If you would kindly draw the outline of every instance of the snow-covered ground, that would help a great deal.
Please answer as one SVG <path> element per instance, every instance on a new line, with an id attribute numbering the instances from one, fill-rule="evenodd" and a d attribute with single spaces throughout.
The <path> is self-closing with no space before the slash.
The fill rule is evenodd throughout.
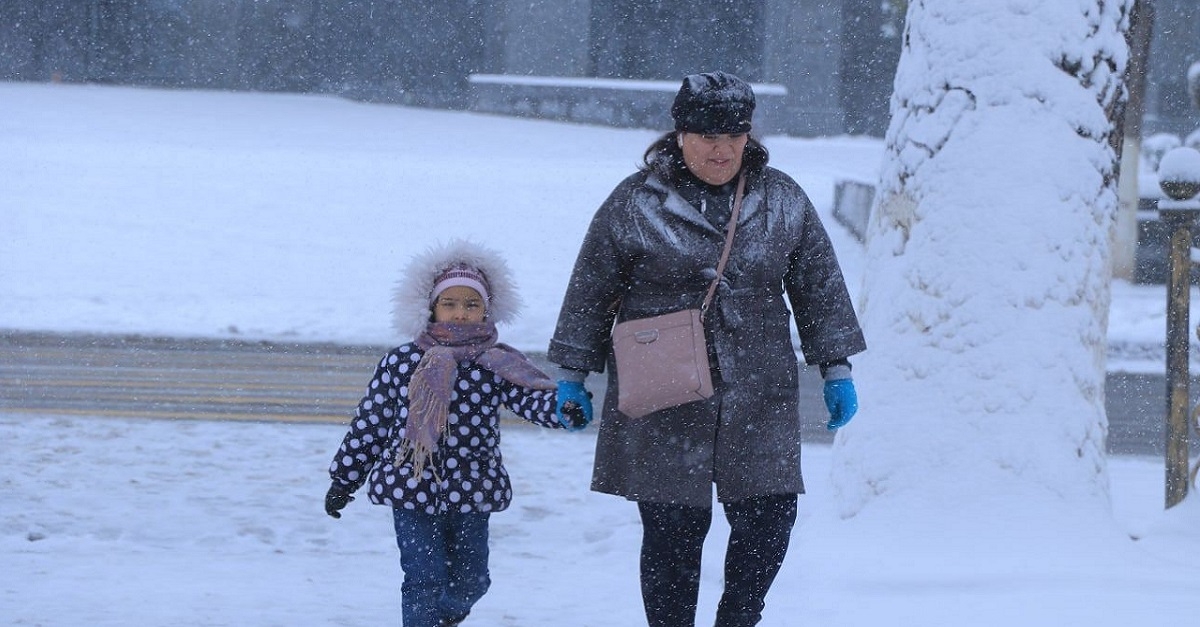
<path id="1" fill-rule="evenodd" d="M 358 498 L 338 521 L 324 515 L 325 469 L 344 431 L 340 426 L 154 421 L 0 415 L 6 473 L 0 483 L 1 624 L 56 626 L 192 626 L 399 625 L 399 564 L 388 510 Z M 1113 538 L 1110 555 L 1082 554 L 1074 564 L 1040 562 L 1037 542 L 1005 552 L 981 552 L 965 562 L 950 554 L 940 570 L 910 570 L 911 556 L 905 545 L 868 557 L 858 548 L 876 529 L 836 518 L 829 493 L 829 447 L 809 446 L 804 460 L 809 493 L 804 496 L 790 554 L 769 600 L 764 626 L 838 625 L 1113 626 L 1190 623 L 1200 617 L 1200 538 L 1194 509 L 1185 521 L 1161 519 L 1161 464 L 1149 459 L 1110 459 L 1116 523 L 1142 541 Z M 634 505 L 588 491 L 593 436 L 513 426 L 505 431 L 503 446 L 516 491 L 512 509 L 492 516 L 492 589 L 477 607 L 469 625 L 527 627 L 630 627 L 642 621 L 637 576 L 640 529 Z M 701 615 L 711 617 L 719 591 L 725 522 L 718 514 L 705 553 Z M 939 534 L 938 521 L 913 511 L 888 523 L 909 531 L 922 544 Z M 868 571 L 847 570 L 865 558 L 874 566 Z M 1012 524 L 1036 524 L 1013 511 Z"/>
<path id="2" fill-rule="evenodd" d="M 501 329 L 501 338 L 525 350 L 544 350 L 579 240 L 594 209 L 635 164 L 656 133 L 354 103 L 330 97 L 167 91 L 89 86 L 0 84 L 0 329 L 386 344 L 399 342 L 388 327 L 390 287 L 409 256 L 434 241 L 465 235 L 506 251 L 527 305 L 520 323 Z M 387 511 L 358 499 L 338 521 L 322 513 L 327 464 L 342 435 L 341 425 L 187 423 L 0 414 L 0 448 L 8 470 L 0 478 L 0 622 L 17 625 L 398 625 L 400 572 Z M 1073 539 L 1039 535 L 1038 507 L 947 531 L 934 510 L 840 519 L 830 486 L 831 449 L 809 445 L 804 468 L 810 494 L 803 497 L 791 554 L 770 597 L 763 625 L 1054 625 L 1121 626 L 1151 622 L 1185 623 L 1200 618 L 1200 508 L 1194 498 L 1164 514 L 1161 459 L 1109 458 L 1113 518 Z M 493 516 L 493 586 L 467 625 L 628 626 L 641 621 L 637 576 L 638 524 L 633 505 L 587 491 L 594 436 L 510 427 L 503 446 L 517 491 L 513 510 Z M 883 143 L 861 138 L 766 138 L 774 165 L 796 177 L 822 211 L 856 296 L 862 276 L 863 250 L 829 215 L 837 179 L 875 180 Z M 1158 346 L 1165 327 L 1162 287 L 1115 283 L 1108 339 L 1113 346 Z M 706 553 L 700 624 L 709 620 L 719 592 L 724 522 L 718 514 Z M 1109 369 L 1161 369 L 1156 360 L 1110 361 Z M 1021 542 L 987 545 L 992 534 Z M 913 541 L 884 545 L 879 539 L 899 536 Z"/>

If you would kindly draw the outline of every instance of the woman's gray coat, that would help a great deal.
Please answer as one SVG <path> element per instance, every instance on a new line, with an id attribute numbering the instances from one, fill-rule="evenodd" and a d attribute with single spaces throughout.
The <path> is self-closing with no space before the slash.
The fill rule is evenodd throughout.
<path id="1" fill-rule="evenodd" d="M 581 247 L 547 356 L 551 361 L 570 368 L 609 373 L 591 489 L 635 500 L 710 507 L 714 482 L 720 502 L 729 502 L 760 495 L 802 493 L 798 368 L 788 320 L 790 304 L 806 361 L 813 365 L 845 358 L 866 349 L 829 237 L 810 201 L 796 182 L 769 166 L 750 175 L 725 277 L 705 320 L 717 391 L 712 398 L 633 419 L 619 413 L 610 339 L 613 323 L 699 306 L 713 275 L 724 241 L 724 233 L 656 175 L 642 170 L 623 181 L 596 212 Z"/>

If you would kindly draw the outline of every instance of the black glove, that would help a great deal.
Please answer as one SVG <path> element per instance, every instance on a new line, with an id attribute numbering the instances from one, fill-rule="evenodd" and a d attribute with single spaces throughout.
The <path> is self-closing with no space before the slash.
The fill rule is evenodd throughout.
<path id="1" fill-rule="evenodd" d="M 340 511 L 348 505 L 354 498 L 349 491 L 334 482 L 331 486 L 325 497 L 325 510 L 328 515 L 336 519 L 341 517 Z"/>
<path id="2" fill-rule="evenodd" d="M 557 398 L 556 415 L 560 423 L 570 431 L 580 430 L 586 427 L 591 421 L 593 417 L 592 396 L 591 392 L 586 390 L 583 383 L 565 380 L 557 381 L 558 388 L 556 394 Z"/>
<path id="3" fill-rule="evenodd" d="M 573 401 L 569 401 L 563 404 L 561 412 L 562 418 L 561 423 L 569 430 L 575 431 L 585 428 L 590 422 L 590 418 L 587 414 L 586 409 Z"/>

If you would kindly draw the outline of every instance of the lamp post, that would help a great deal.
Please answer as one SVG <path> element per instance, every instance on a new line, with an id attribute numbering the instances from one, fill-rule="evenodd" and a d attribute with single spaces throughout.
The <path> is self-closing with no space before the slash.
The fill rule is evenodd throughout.
<path id="1" fill-rule="evenodd" d="M 1162 158 L 1158 172 L 1161 187 L 1167 198 L 1158 202 L 1159 215 L 1169 228 L 1167 292 L 1166 367 L 1167 391 L 1166 448 L 1166 508 L 1170 508 L 1182 501 L 1188 493 L 1189 391 L 1189 335 L 1192 229 L 1200 210 L 1200 199 L 1195 198 L 1200 191 L 1200 152 L 1192 148 L 1180 147 L 1170 151 Z"/>

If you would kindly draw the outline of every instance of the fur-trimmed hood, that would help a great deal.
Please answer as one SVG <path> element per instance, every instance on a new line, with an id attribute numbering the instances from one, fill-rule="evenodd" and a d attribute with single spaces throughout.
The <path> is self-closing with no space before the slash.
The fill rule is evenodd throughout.
<path id="1" fill-rule="evenodd" d="M 496 251 L 469 240 L 455 239 L 443 244 L 434 245 L 411 259 L 393 290 L 393 327 L 405 340 L 417 337 L 427 326 L 431 313 L 429 300 L 437 278 L 446 269 L 458 263 L 464 263 L 481 271 L 487 280 L 490 290 L 487 319 L 499 325 L 512 322 L 519 314 L 521 302 L 509 268 L 503 257 Z"/>

